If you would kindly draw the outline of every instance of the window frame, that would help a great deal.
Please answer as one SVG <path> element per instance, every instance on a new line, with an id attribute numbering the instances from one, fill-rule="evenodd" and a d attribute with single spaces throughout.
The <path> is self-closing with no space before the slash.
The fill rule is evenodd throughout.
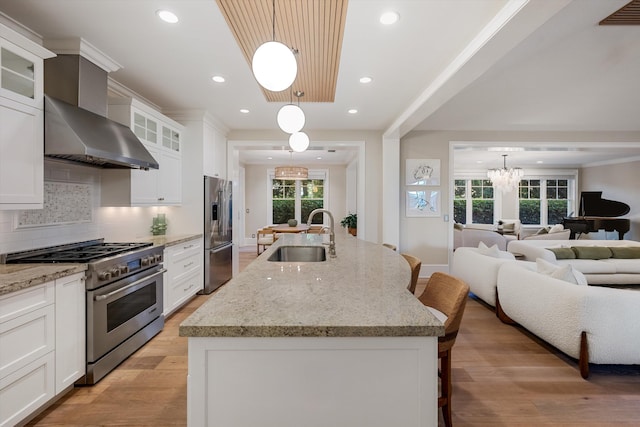
<path id="1" fill-rule="evenodd" d="M 323 209 L 329 209 L 329 186 L 330 182 L 328 169 L 308 169 L 308 179 L 323 180 Z M 267 197 L 267 224 L 272 224 L 273 214 L 273 194 L 272 190 L 273 186 L 273 179 L 280 179 L 275 177 L 275 169 L 267 169 L 267 187 L 266 191 Z M 305 180 L 293 180 L 295 183 L 295 194 L 294 211 L 295 219 L 301 224 L 301 201 L 302 199 L 300 195 L 301 182 Z M 323 217 L 322 226 L 328 226 L 327 220 L 325 214 Z"/>
<path id="2" fill-rule="evenodd" d="M 477 173 L 479 174 L 472 174 L 458 175 L 454 176 L 453 186 L 452 184 L 453 191 L 452 204 L 456 200 L 455 195 L 455 181 L 460 180 L 464 180 L 465 184 L 466 218 L 467 222 L 464 224 L 477 224 L 486 225 L 488 224 L 474 223 L 473 220 L 473 200 L 471 192 L 472 185 L 472 181 L 477 180 L 487 181 L 490 179 L 484 174 Z M 493 220 L 492 224 L 496 224 L 500 218 L 500 213 L 502 210 L 502 193 L 493 188 Z M 492 200 L 490 199 L 475 199 L 478 200 Z M 451 216 L 455 215 L 454 211 Z M 471 223 L 467 220 L 471 219 Z"/>
<path id="3" fill-rule="evenodd" d="M 554 173 L 544 174 L 540 173 L 533 175 L 525 175 L 522 180 L 540 180 L 540 223 L 536 224 L 523 224 L 523 227 L 542 227 L 550 225 L 548 221 L 548 207 L 549 209 L 547 194 L 547 181 L 552 180 L 567 180 L 567 196 L 568 210 L 567 215 L 577 215 L 576 209 L 577 203 L 577 190 L 578 182 L 577 173 L 572 174 L 562 173 L 564 174 Z M 518 196 L 516 200 L 516 210 L 517 218 L 520 218 L 520 188 L 518 188 Z"/>

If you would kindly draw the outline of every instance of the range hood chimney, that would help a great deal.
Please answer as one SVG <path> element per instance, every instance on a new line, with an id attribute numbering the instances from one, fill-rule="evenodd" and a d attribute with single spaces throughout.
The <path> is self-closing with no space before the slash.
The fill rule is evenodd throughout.
<path id="1" fill-rule="evenodd" d="M 74 54 L 59 54 L 57 57 L 45 60 L 44 73 L 45 108 L 45 156 L 102 168 L 133 169 L 158 169 L 159 165 L 135 135 L 128 127 L 106 118 L 107 108 L 107 72 L 82 56 Z"/>

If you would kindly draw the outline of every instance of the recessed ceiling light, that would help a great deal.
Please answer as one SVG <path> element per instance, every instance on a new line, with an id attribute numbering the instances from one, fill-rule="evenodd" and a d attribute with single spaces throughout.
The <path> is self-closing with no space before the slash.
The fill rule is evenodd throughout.
<path id="1" fill-rule="evenodd" d="M 322 160 L 322 157 L 319 156 L 315 158 L 318 160 Z"/>
<path id="2" fill-rule="evenodd" d="M 395 23 L 399 20 L 399 14 L 393 11 L 389 11 L 384 13 L 380 16 L 380 22 L 384 25 L 391 25 Z"/>
<path id="3" fill-rule="evenodd" d="M 545 162 L 541 160 L 539 160 L 535 162 L 538 164 L 542 164 Z"/>
<path id="4" fill-rule="evenodd" d="M 221 76 L 217 75 L 215 76 L 213 76 L 212 79 L 214 82 L 221 83 L 225 82 L 225 78 Z"/>
<path id="5" fill-rule="evenodd" d="M 481 160 L 477 160 L 476 162 L 477 164 L 481 164 L 484 162 Z"/>
<path id="6" fill-rule="evenodd" d="M 366 77 L 362 77 L 359 79 L 360 83 L 366 84 L 371 82 L 372 80 L 372 78 L 370 77 L 364 76 Z"/>
<path id="7" fill-rule="evenodd" d="M 356 109 L 349 109 L 348 112 L 350 114 L 354 114 L 358 113 L 358 110 Z"/>
<path id="8" fill-rule="evenodd" d="M 272 160 L 274 158 L 270 156 L 266 158 L 269 160 Z"/>
<path id="9" fill-rule="evenodd" d="M 241 109 L 240 108 L 240 112 L 244 114 L 248 114 L 250 111 L 247 109 L 243 109 L 245 108 Z"/>
<path id="10" fill-rule="evenodd" d="M 155 13 L 157 14 L 159 18 L 168 23 L 176 23 L 180 20 L 178 18 L 174 13 L 167 10 L 159 10 Z"/>

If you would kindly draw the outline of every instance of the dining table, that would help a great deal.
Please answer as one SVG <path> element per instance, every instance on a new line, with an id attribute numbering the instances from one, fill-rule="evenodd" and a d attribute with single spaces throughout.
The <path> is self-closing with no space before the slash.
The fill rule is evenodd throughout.
<path id="1" fill-rule="evenodd" d="M 310 227 L 308 225 L 304 224 L 299 224 L 295 226 L 290 226 L 287 224 L 278 224 L 278 225 L 271 227 L 276 233 L 301 233 L 306 232 L 308 231 Z"/>

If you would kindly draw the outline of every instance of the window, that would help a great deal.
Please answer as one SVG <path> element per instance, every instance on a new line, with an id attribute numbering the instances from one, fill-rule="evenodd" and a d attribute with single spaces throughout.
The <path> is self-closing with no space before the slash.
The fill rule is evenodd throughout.
<path id="1" fill-rule="evenodd" d="M 525 179 L 520 182 L 519 189 L 519 218 L 522 224 L 551 225 L 562 223 L 562 219 L 567 216 L 572 212 L 573 198 L 575 183 L 575 179 Z"/>
<path id="2" fill-rule="evenodd" d="M 454 221 L 459 223 L 494 224 L 495 209 L 494 190 L 489 179 L 458 179 L 454 181 Z"/>
<path id="3" fill-rule="evenodd" d="M 306 223 L 309 215 L 314 209 L 322 208 L 326 206 L 326 193 L 325 189 L 326 181 L 325 177 L 327 173 L 319 171 L 314 172 L 310 171 L 308 180 L 288 180 L 276 179 L 271 174 L 271 194 L 270 198 L 271 206 L 271 223 L 276 224 L 286 223 L 290 219 L 296 219 L 301 223 Z M 315 215 L 312 221 L 313 224 L 323 224 L 324 215 Z"/>

